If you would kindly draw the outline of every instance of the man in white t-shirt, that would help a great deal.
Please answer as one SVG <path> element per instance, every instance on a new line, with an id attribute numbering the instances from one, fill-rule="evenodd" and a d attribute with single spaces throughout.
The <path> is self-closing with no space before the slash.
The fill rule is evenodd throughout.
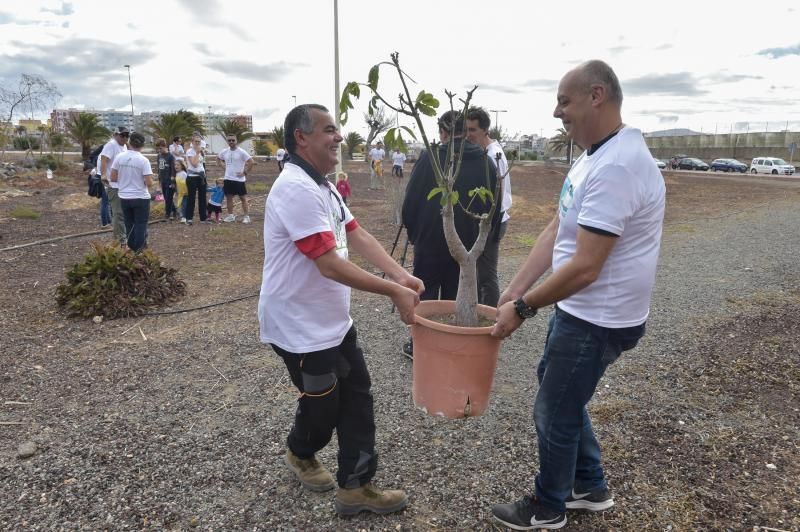
<path id="1" fill-rule="evenodd" d="M 385 151 L 383 148 L 383 143 L 379 141 L 375 147 L 368 151 L 368 157 L 371 170 L 370 176 L 371 180 L 369 189 L 383 189 L 383 184 L 382 180 L 383 174 L 383 169 L 382 164 L 385 157 Z"/>
<path id="2" fill-rule="evenodd" d="M 99 162 L 101 173 L 101 178 L 108 186 L 107 192 L 112 214 L 112 222 L 113 234 L 115 241 L 125 244 L 126 238 L 126 233 L 124 219 L 118 191 L 118 185 L 110 180 L 112 164 L 116 156 L 127 150 L 126 144 L 130 134 L 128 129 L 123 126 L 119 126 L 114 132 L 112 139 L 106 143 L 99 157 Z"/>
<path id="3" fill-rule="evenodd" d="M 272 187 L 266 201 L 264 225 L 265 258 L 258 311 L 261 341 L 270 344 L 286 365 L 293 383 L 301 393 L 293 427 L 287 439 L 286 465 L 308 490 L 325 491 L 338 486 L 334 505 L 338 514 L 351 515 L 363 510 L 384 514 L 400 510 L 407 505 L 407 497 L 401 490 L 379 490 L 371 482 L 377 467 L 374 413 L 369 374 L 349 311 L 351 288 L 389 296 L 397 307 L 404 323 L 413 323 L 415 307 L 424 288 L 422 282 L 405 271 L 366 230 L 360 227 L 332 184 L 324 177 L 336 167 L 338 147 L 343 140 L 333 119 L 324 106 L 309 104 L 295 107 L 285 118 L 286 146 L 290 159 Z M 337 481 L 316 458 L 316 453 L 328 444 L 335 429 L 339 443 Z M 372 275 L 348 260 L 348 246 L 386 274 L 387 279 Z"/>
<path id="4" fill-rule="evenodd" d="M 120 154 L 115 158 L 111 168 L 111 182 L 117 184 L 125 224 L 128 248 L 137 253 L 146 248 L 147 228 L 151 195 L 149 191 L 153 183 L 153 173 L 149 160 L 140 153 L 145 141 L 143 134 L 134 132 L 130 136 L 130 150 Z"/>
<path id="5" fill-rule="evenodd" d="M 539 236 L 525 263 L 500 298 L 494 336 L 507 337 L 539 308 L 556 303 L 537 372 L 539 383 L 534 409 L 540 469 L 535 481 L 535 494 L 514 503 L 493 506 L 493 517 L 511 527 L 559 528 L 566 523 L 566 510 L 602 511 L 614 505 L 602 467 L 600 447 L 585 409 L 605 370 L 622 352 L 633 348 L 645 332 L 661 240 L 665 202 L 665 184 L 639 130 L 624 126 L 621 117 L 622 91 L 616 75 L 606 63 L 594 59 L 565 74 L 559 85 L 554 116 L 560 119 L 571 140 L 588 150 L 571 167 L 562 189 L 556 216 Z M 530 289 L 552 264 L 552 275 Z"/>
<path id="6" fill-rule="evenodd" d="M 238 141 L 235 135 L 229 135 L 225 138 L 229 146 L 217 155 L 224 166 L 224 177 L 223 188 L 226 199 L 227 215 L 222 221 L 235 223 L 236 217 L 233 213 L 233 202 L 234 196 L 239 196 L 243 213 L 242 223 L 247 224 L 251 223 L 248 211 L 247 192 L 245 183 L 246 177 L 253 165 L 253 158 L 244 150 L 238 146 Z"/>
<path id="7" fill-rule="evenodd" d="M 172 144 L 170 144 L 169 149 L 169 153 L 172 154 L 175 159 L 181 158 L 185 158 L 185 151 L 181 141 L 181 136 L 174 136 Z"/>
<path id="8" fill-rule="evenodd" d="M 276 158 L 279 170 L 279 174 L 283 169 L 284 165 L 284 160 L 286 156 L 286 150 L 283 148 L 278 148 L 277 152 L 276 153 Z"/>
<path id="9" fill-rule="evenodd" d="M 397 147 L 392 155 L 393 166 L 392 169 L 392 175 L 398 177 L 403 177 L 403 167 L 406 159 L 406 155 L 399 150 Z"/>
<path id="10" fill-rule="evenodd" d="M 479 303 L 494 307 L 498 304 L 499 296 L 498 265 L 500 243 L 506 232 L 512 200 L 510 174 L 507 160 L 503 149 L 499 142 L 488 135 L 491 123 L 488 113 L 482 107 L 473 107 L 468 112 L 466 124 L 468 140 L 486 150 L 488 157 L 497 164 L 498 177 L 502 177 L 501 223 L 495 226 L 487 239 L 484 250 L 477 262 L 478 286 Z"/>

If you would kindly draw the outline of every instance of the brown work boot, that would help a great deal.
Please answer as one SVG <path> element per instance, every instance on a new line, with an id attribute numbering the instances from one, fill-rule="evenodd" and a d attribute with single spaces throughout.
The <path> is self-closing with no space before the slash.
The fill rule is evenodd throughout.
<path id="1" fill-rule="evenodd" d="M 368 511 L 379 514 L 386 514 L 402 510 L 406 507 L 408 500 L 404 490 L 382 490 L 375 487 L 371 482 L 360 487 L 351 489 L 338 488 L 335 500 L 335 509 L 339 515 L 354 515 L 362 511 Z"/>
<path id="2" fill-rule="evenodd" d="M 293 472 L 304 487 L 315 492 L 324 492 L 332 489 L 337 486 L 333 477 L 329 471 L 313 456 L 307 459 L 302 459 L 298 457 L 288 448 L 284 457 L 284 461 L 288 468 Z"/>

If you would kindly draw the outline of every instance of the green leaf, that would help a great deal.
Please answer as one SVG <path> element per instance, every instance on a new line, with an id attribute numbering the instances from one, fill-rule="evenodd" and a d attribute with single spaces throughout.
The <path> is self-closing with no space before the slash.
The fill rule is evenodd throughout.
<path id="1" fill-rule="evenodd" d="M 459 197 L 459 193 L 456 191 L 452 191 L 450 195 L 450 203 L 454 205 L 458 203 Z"/>
<path id="2" fill-rule="evenodd" d="M 379 77 L 379 65 L 377 64 L 370 69 L 368 76 L 368 86 L 374 91 L 378 90 L 377 89 Z"/>
<path id="3" fill-rule="evenodd" d="M 401 128 L 402 129 L 406 131 L 410 135 L 412 139 L 416 140 L 416 137 L 412 130 L 406 126 L 400 126 Z"/>
<path id="4" fill-rule="evenodd" d="M 394 146 L 395 138 L 396 128 L 390 128 L 387 132 L 384 137 L 384 143 L 388 149 L 392 149 L 390 148 Z"/>
<path id="5" fill-rule="evenodd" d="M 427 197 L 428 201 L 429 200 L 436 196 L 436 195 L 444 192 L 444 189 L 441 187 L 434 187 L 429 193 Z"/>
<path id="6" fill-rule="evenodd" d="M 423 104 L 417 104 L 417 109 L 418 109 L 420 113 L 424 114 L 424 115 L 433 117 L 437 114 L 435 109 L 431 107 L 427 106 Z"/>

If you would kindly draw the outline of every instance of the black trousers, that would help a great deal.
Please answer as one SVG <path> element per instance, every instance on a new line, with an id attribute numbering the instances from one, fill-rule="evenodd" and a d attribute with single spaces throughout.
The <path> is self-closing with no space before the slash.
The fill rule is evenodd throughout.
<path id="1" fill-rule="evenodd" d="M 477 261 L 478 293 L 479 303 L 490 306 L 496 307 L 499 299 L 498 263 L 500 242 L 505 234 L 507 227 L 507 222 L 503 222 L 496 225 L 492 230 L 488 238 L 483 252 Z"/>
<path id="2" fill-rule="evenodd" d="M 288 448 L 300 458 L 309 458 L 328 444 L 335 428 L 339 442 L 337 481 L 339 486 L 345 488 L 355 488 L 365 484 L 372 479 L 377 468 L 378 455 L 375 450 L 375 430 L 373 401 L 370 377 L 354 325 L 348 332 L 339 346 L 319 351 L 301 354 L 291 353 L 272 345 L 277 354 L 281 356 L 288 370 L 293 383 L 302 394 L 298 402 L 294 423 L 287 439 Z"/>
<path id="3" fill-rule="evenodd" d="M 457 295 L 460 273 L 460 268 L 458 264 L 450 255 L 435 254 L 427 253 L 415 246 L 414 253 L 413 275 L 422 280 L 425 286 L 425 290 L 420 296 L 420 300 L 455 300 Z"/>
<path id="4" fill-rule="evenodd" d="M 193 219 L 195 207 L 195 202 L 197 202 L 197 208 L 200 220 L 205 221 L 207 217 L 207 184 L 205 175 L 192 175 L 187 177 L 186 181 L 188 190 L 186 211 L 184 215 L 189 222 Z"/>

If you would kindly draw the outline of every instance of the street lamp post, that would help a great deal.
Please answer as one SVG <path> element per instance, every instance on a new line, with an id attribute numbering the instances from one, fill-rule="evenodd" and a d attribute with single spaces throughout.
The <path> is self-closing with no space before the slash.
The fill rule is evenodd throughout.
<path id="1" fill-rule="evenodd" d="M 339 57 L 338 15 L 338 0 L 334 0 L 334 58 L 335 80 L 335 97 L 334 114 L 337 130 L 340 130 L 340 119 L 339 106 L 340 102 Z M 336 174 L 342 171 L 342 154 L 341 143 L 339 143 L 337 150 L 337 157 Z"/>
<path id="2" fill-rule="evenodd" d="M 501 110 L 491 109 L 488 111 L 495 113 L 495 126 L 498 130 L 499 132 L 499 113 L 504 113 L 508 111 L 506 110 Z M 499 141 L 503 139 L 495 139 Z"/>
<path id="3" fill-rule="evenodd" d="M 293 101 L 294 101 L 293 106 L 294 107 L 296 107 L 297 106 L 296 101 L 296 95 L 292 95 Z"/>
<path id="4" fill-rule="evenodd" d="M 131 110 L 131 128 L 134 128 L 134 108 L 132 94 L 132 87 L 130 70 L 130 66 L 131 65 L 127 64 L 122 66 L 128 69 L 129 87 L 130 98 Z"/>

